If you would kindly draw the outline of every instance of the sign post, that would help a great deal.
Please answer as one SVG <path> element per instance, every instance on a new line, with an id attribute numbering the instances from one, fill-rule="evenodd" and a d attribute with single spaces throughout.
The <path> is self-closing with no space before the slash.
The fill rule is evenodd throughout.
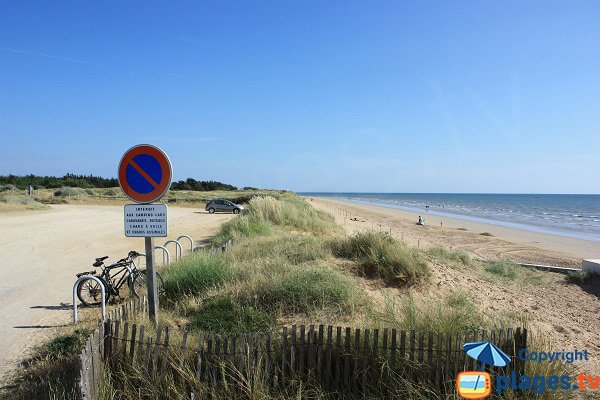
<path id="1" fill-rule="evenodd" d="M 158 317 L 159 304 L 154 256 L 154 237 L 167 237 L 167 208 L 165 204 L 155 204 L 169 189 L 172 177 L 171 163 L 167 155 L 160 148 L 150 145 L 137 145 L 126 151 L 119 164 L 118 173 L 119 183 L 124 194 L 130 199 L 138 204 L 124 205 L 124 218 L 125 236 L 130 237 L 144 237 L 146 258 L 149 312 L 150 319 L 157 325 Z"/>

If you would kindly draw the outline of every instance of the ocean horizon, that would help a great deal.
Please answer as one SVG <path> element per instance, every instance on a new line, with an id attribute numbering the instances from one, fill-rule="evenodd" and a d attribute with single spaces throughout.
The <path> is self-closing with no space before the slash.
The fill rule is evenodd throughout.
<path id="1" fill-rule="evenodd" d="M 421 213 L 425 215 L 443 216 L 469 221 L 486 223 L 513 228 L 600 242 L 600 194 L 502 194 L 480 193 L 371 193 L 349 192 L 298 192 L 304 196 L 327 197 L 362 204 L 369 204 Z"/>

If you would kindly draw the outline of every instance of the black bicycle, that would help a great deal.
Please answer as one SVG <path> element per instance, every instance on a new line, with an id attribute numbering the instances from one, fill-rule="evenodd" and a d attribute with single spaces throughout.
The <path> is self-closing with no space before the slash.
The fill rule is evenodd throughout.
<path id="1" fill-rule="evenodd" d="M 103 261 L 109 257 L 107 256 L 96 258 L 93 267 L 100 267 L 102 272 L 98 275 L 96 270 L 84 272 L 76 274 L 77 278 L 86 275 L 90 275 L 99 279 L 104 287 L 105 291 L 105 302 L 107 303 L 111 296 L 119 296 L 121 289 L 126 283 L 130 293 L 139 298 L 141 295 L 146 293 L 147 283 L 147 274 L 146 270 L 139 270 L 135 263 L 135 259 L 141 255 L 135 251 L 130 251 L 126 258 L 120 260 L 113 264 L 106 266 Z M 82 304 L 90 306 L 101 304 L 101 288 L 99 283 L 90 277 L 81 281 L 76 288 L 77 295 Z M 159 273 L 156 273 L 159 293 L 161 293 L 163 280 Z"/>

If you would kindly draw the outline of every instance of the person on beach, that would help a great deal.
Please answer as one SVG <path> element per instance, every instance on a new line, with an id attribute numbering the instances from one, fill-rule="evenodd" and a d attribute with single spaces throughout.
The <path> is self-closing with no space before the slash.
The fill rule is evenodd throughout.
<path id="1" fill-rule="evenodd" d="M 421 216 L 418 217 L 418 223 L 416 224 L 420 225 L 424 225 L 424 218 L 423 220 Z"/>

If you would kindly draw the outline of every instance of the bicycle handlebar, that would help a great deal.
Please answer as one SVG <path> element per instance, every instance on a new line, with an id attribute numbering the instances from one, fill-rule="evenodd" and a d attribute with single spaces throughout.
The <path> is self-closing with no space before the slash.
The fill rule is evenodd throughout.
<path id="1" fill-rule="evenodd" d="M 128 254 L 128 258 L 136 258 L 141 255 L 140 254 L 140 253 L 136 251 L 130 251 Z"/>

